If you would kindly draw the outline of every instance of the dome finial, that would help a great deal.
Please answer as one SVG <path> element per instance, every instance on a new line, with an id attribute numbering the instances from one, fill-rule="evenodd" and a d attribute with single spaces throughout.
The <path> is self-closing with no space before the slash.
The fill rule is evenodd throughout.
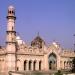
<path id="1" fill-rule="evenodd" d="M 38 31 L 37 36 L 39 36 L 39 32 Z"/>
<path id="2" fill-rule="evenodd" d="M 7 8 L 9 9 L 13 9 L 15 8 L 11 5 Z"/>

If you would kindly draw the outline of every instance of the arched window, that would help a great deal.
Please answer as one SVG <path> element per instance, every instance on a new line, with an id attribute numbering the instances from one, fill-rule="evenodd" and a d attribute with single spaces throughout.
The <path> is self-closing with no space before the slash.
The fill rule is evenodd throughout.
<path id="1" fill-rule="evenodd" d="M 31 65 L 32 63 L 30 59 L 29 64 L 29 70 L 31 70 Z"/>
<path id="2" fill-rule="evenodd" d="M 34 61 L 33 64 L 33 70 L 36 70 L 36 61 Z"/>
<path id="3" fill-rule="evenodd" d="M 70 61 L 70 69 L 72 66 L 72 61 Z"/>
<path id="4" fill-rule="evenodd" d="M 43 62 L 39 61 L 39 70 L 41 70 L 41 63 Z"/>
<path id="5" fill-rule="evenodd" d="M 12 15 L 14 13 L 12 10 Z"/>
<path id="6" fill-rule="evenodd" d="M 68 68 L 68 60 L 67 62 L 67 70 Z"/>
<path id="7" fill-rule="evenodd" d="M 66 69 L 66 61 L 64 61 L 64 69 Z"/>
<path id="8" fill-rule="evenodd" d="M 8 12 L 11 14 L 11 11 Z"/>
<path id="9" fill-rule="evenodd" d="M 27 62 L 27 60 L 25 60 L 24 63 L 24 70 L 26 70 Z"/>
<path id="10" fill-rule="evenodd" d="M 12 31 L 14 29 L 13 25 L 12 27 Z"/>

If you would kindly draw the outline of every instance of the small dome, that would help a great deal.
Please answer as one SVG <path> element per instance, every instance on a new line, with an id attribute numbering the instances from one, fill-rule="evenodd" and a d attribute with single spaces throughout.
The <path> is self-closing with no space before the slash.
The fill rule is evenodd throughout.
<path id="1" fill-rule="evenodd" d="M 60 46 L 60 44 L 59 43 L 54 41 L 52 44 L 56 47 L 56 48 Z"/>
<path id="2" fill-rule="evenodd" d="M 13 9 L 15 8 L 11 5 L 7 8 L 9 9 Z"/>
<path id="3" fill-rule="evenodd" d="M 21 36 L 17 36 L 16 38 L 16 42 L 19 44 L 17 45 L 24 44 L 26 43 L 19 37 Z"/>
<path id="4" fill-rule="evenodd" d="M 18 40 L 22 39 L 18 36 L 15 38 Z"/>
<path id="5" fill-rule="evenodd" d="M 53 44 L 55 47 L 59 47 L 58 46 L 56 42 L 53 42 Z"/>

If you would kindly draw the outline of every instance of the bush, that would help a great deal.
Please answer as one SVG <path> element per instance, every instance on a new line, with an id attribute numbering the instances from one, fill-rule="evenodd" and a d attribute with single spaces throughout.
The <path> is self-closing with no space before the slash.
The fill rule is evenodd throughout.
<path id="1" fill-rule="evenodd" d="M 58 72 L 53 75 L 63 75 L 59 69 Z"/>

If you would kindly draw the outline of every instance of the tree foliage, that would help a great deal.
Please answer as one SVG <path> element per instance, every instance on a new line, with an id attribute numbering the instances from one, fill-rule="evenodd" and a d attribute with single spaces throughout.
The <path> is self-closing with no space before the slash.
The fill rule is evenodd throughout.
<path id="1" fill-rule="evenodd" d="M 72 61 L 72 72 L 75 73 L 75 56 Z"/>
<path id="2" fill-rule="evenodd" d="M 63 75 L 59 69 L 58 72 L 53 75 Z"/>

